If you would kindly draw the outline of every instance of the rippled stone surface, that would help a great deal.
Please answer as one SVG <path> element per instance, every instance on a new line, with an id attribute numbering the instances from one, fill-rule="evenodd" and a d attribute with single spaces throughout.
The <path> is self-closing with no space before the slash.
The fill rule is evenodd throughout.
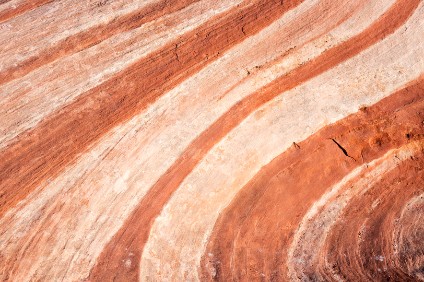
<path id="1" fill-rule="evenodd" d="M 5 281 L 330 281 L 409 281 L 424 280 L 424 7 L 421 0 L 363 0 L 357 1 L 303 0 L 154 0 L 138 1 L 110 0 L 94 1 L 0 0 L 0 280 Z"/>

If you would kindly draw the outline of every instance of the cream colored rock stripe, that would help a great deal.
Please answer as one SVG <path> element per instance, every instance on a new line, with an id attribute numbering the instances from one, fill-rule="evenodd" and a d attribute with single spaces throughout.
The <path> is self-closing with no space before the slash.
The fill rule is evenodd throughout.
<path id="1" fill-rule="evenodd" d="M 99 1 L 94 0 L 82 1 L 63 0 L 61 1 L 55 1 L 41 6 L 24 14 L 3 23 L 3 27 L 0 31 L 0 43 L 2 46 L 2 51 L 0 54 L 0 71 L 4 71 L 10 67 L 18 65 L 27 59 L 36 55 L 65 38 L 95 26 L 102 24 L 106 24 L 113 19 L 147 6 L 153 3 L 159 2 L 159 0 L 135 1 L 118 0 L 101 8 L 96 7 Z M 14 36 L 13 40 L 9 37 L 12 32 Z"/>
<path id="2" fill-rule="evenodd" d="M 173 162 L 196 135 L 207 127 L 233 104 L 268 82 L 260 79 L 272 75 L 270 81 L 308 59 L 311 54 L 318 54 L 329 47 L 321 37 L 268 69 L 249 76 L 244 83 L 228 92 L 231 87 L 247 76 L 245 70 L 271 61 L 289 45 L 284 45 L 274 53 L 269 53 L 266 44 L 283 30 L 283 24 L 294 20 L 308 7 L 304 5 L 286 15 L 264 31 L 233 48 L 222 58 L 168 93 L 143 113 L 135 117 L 128 123 L 114 129 L 93 146 L 91 151 L 80 157 L 79 163 L 69 168 L 60 176 L 45 185 L 47 189 L 37 190 L 0 220 L 0 226 L 9 226 L 0 230 L 1 245 L 9 244 L 0 254 L 17 253 L 24 259 L 15 267 L 16 278 L 26 280 L 32 277 L 38 277 L 75 280 L 84 278 L 104 245 L 119 227 L 147 190 Z M 321 106 L 325 114 L 316 113 L 321 123 L 316 128 L 334 121 L 357 109 L 360 105 L 347 105 L 347 96 L 333 97 L 360 86 L 354 97 L 364 104 L 377 101 L 410 79 L 415 77 L 424 69 L 421 61 L 415 62 L 414 69 L 405 64 L 412 63 L 412 53 L 401 51 L 411 61 L 403 62 L 392 62 L 384 74 L 378 73 L 379 67 L 383 69 L 384 57 L 379 53 L 391 43 L 397 50 L 409 47 L 412 51 L 418 42 L 411 42 L 422 35 L 416 26 L 410 25 L 406 35 L 398 34 L 396 41 L 387 39 L 356 58 L 305 85 L 282 96 L 260 109 L 217 145 L 185 182 L 165 209 L 154 228 L 160 232 L 161 220 L 171 214 L 175 217 L 184 213 L 174 209 L 176 200 L 189 196 L 200 186 L 198 177 L 210 173 L 216 176 L 222 176 L 240 170 L 230 162 L 225 165 L 212 167 L 227 159 L 239 162 L 249 149 L 240 150 L 245 142 L 254 148 L 258 141 L 252 140 L 250 144 L 245 140 L 249 135 L 256 136 L 270 121 L 268 110 L 272 111 L 279 118 L 264 136 L 279 136 L 282 127 L 291 128 L 284 116 L 277 114 L 284 109 L 287 113 L 293 105 L 307 105 L 306 109 L 316 112 L 314 101 L 318 101 L 323 93 L 331 92 L 332 86 L 336 91 L 330 97 L 347 107 L 340 109 Z M 350 67 L 355 63 L 359 66 L 376 56 L 380 61 L 369 66 L 363 66 L 361 70 L 365 73 L 371 69 L 383 79 L 379 86 L 371 78 L 360 80 L 357 85 L 342 87 L 335 82 L 334 75 L 350 69 L 350 77 L 360 74 Z M 152 228 L 152 240 L 148 242 L 149 251 L 142 255 L 142 274 L 157 278 L 156 267 L 166 264 L 165 254 L 170 251 L 165 247 L 162 262 L 157 262 L 151 253 L 165 246 L 156 243 Z M 231 183 L 216 193 L 214 186 L 208 187 L 207 195 L 221 199 L 219 194 L 241 186 L 249 177 L 238 172 L 238 183 Z M 258 166 L 283 149 L 279 142 L 275 151 L 265 152 L 263 156 L 254 156 L 244 167 L 255 166 L 249 174 L 254 173 Z M 212 227 L 217 214 L 214 209 L 194 230 L 204 237 L 209 233 L 204 230 Z M 182 275 L 190 267 L 197 266 L 198 261 L 187 260 L 185 253 L 177 275 Z M 328 38 L 330 45 L 351 36 L 334 31 Z M 373 17 L 366 17 L 370 22 L 390 5 L 387 1 L 372 10 Z M 306 138 L 313 131 L 312 120 L 308 120 L 308 132 L 293 132 L 293 137 Z M 383 81 L 396 71 L 404 72 L 394 81 Z M 43 263 L 46 258 L 56 261 L 54 269 Z M 197 244 L 198 236 L 194 236 L 195 245 L 185 245 L 195 249 L 199 244 L 202 251 L 203 241 Z M 185 201 L 183 210 L 191 214 L 196 208 L 187 206 Z M 221 72 L 222 66 L 230 68 L 234 76 Z M 352 26 L 350 32 L 355 32 L 368 25 L 359 21 L 364 27 Z M 375 97 L 364 97 L 369 86 Z M 242 151 L 235 155 L 227 150 L 235 148 Z M 146 264 L 154 266 L 148 274 L 145 269 Z M 180 237 L 182 230 L 169 232 Z M 328 86 L 321 83 L 326 80 L 334 82 Z M 236 191 L 226 197 L 227 204 Z M 419 47 L 415 55 L 422 56 L 422 51 Z M 324 117 L 328 113 L 333 115 L 328 121 Z M 422 16 L 422 6 L 415 12 Z M 298 112 L 299 120 L 306 112 Z M 224 150 L 219 161 L 219 150 Z M 423 24 L 415 17 L 419 27 Z M 17 230 L 20 238 L 14 239 Z M 190 255 L 194 250 L 185 250 Z M 254 120 L 264 114 L 258 122 Z M 271 143 L 277 140 L 263 140 Z M 358 20 L 363 14 L 357 13 Z M 396 46 L 397 42 L 404 45 Z"/>
<path id="3" fill-rule="evenodd" d="M 64 268 L 69 270 L 69 278 L 87 276 L 89 267 L 80 275 L 77 268 L 82 263 L 92 264 L 104 245 L 125 220 L 130 211 L 153 183 L 171 165 L 173 160 L 170 156 L 178 157 L 178 152 L 173 152 L 178 145 L 182 151 L 185 144 L 189 143 L 190 139 L 182 141 L 174 133 L 181 130 L 181 124 L 174 123 L 174 119 L 182 114 L 177 111 L 185 111 L 189 120 L 196 120 L 204 123 L 203 119 L 196 119 L 197 112 L 183 103 L 195 103 L 198 108 L 211 103 L 207 98 L 202 105 L 199 100 L 203 91 L 217 90 L 214 84 L 205 84 L 204 89 L 198 89 L 198 80 L 211 81 L 220 72 L 221 64 L 217 63 L 203 71 L 177 89 L 162 98 L 144 113 L 136 117 L 126 125 L 116 128 L 102 139 L 91 151 L 80 158 L 79 162 L 74 168 L 70 168 L 58 178 L 54 180 L 41 192 L 33 193 L 15 209 L 11 210 L 2 220 L 2 224 L 9 226 L 8 230 L 3 230 L 2 239 L 6 238 L 9 247 L 5 252 L 16 253 L 24 259 L 16 267 L 23 270 L 29 267 L 29 271 L 17 277 L 22 278 L 41 275 L 50 279 L 63 276 Z M 37 258 L 28 257 L 22 250 L 35 248 L 52 239 L 51 233 L 57 241 L 52 245 L 56 251 L 49 249 L 44 250 L 43 257 L 39 255 L 40 263 L 35 263 Z M 226 64 L 231 65 L 238 61 L 243 55 L 238 53 L 239 49 L 233 51 L 238 57 L 225 56 Z M 52 269 L 41 264 L 47 256 L 57 261 L 57 268 Z M 53 215 L 59 208 L 62 214 L 73 214 L 72 219 Z M 29 236 L 13 242 L 12 238 L 16 232 Z M 65 245 L 70 251 L 62 256 L 57 256 Z M 259 64 L 266 60 L 261 53 L 256 52 Z M 211 122 L 221 113 L 214 113 L 211 106 L 212 118 L 208 118 Z M 166 127 L 165 132 L 158 136 L 158 131 Z M 166 128 L 167 124 L 175 124 L 171 129 Z M 201 124 L 202 129 L 207 128 L 208 124 Z M 191 138 L 195 138 L 197 132 L 192 132 Z M 263 38 L 265 40 L 274 35 L 275 33 Z M 128 146 L 137 143 L 140 147 Z M 239 79 L 231 78 L 235 84 Z M 82 234 L 70 238 L 71 234 Z M 220 79 L 229 78 L 226 74 Z M 249 62 L 256 63 L 250 57 Z M 42 211 L 44 218 L 39 218 Z M 244 44 L 249 47 L 250 41 Z M 115 205 L 116 209 L 108 210 Z M 170 105 L 176 106 L 168 110 Z M 23 244 L 27 247 L 20 249 Z M 240 97 L 234 96 L 233 100 Z M 186 98 L 182 95 L 190 95 Z M 183 100 L 178 102 L 176 98 Z M 244 72 L 239 75 L 245 76 Z"/>
<path id="4" fill-rule="evenodd" d="M 298 278 L 303 279 L 308 279 L 302 270 L 302 267 L 308 266 L 317 265 L 319 257 L 317 250 L 322 248 L 329 230 L 336 223 L 338 218 L 351 199 L 355 196 L 363 194 L 386 174 L 393 170 L 400 163 L 408 159 L 424 148 L 424 144 L 415 141 L 414 143 L 406 145 L 401 148 L 391 150 L 382 157 L 367 164 L 362 165 L 347 175 L 340 182 L 335 185 L 312 206 L 306 214 L 295 234 L 291 245 L 288 251 L 288 266 L 290 279 L 295 280 Z M 312 253 L 310 248 L 311 244 L 315 246 Z M 321 280 L 325 277 L 319 277 L 319 273 L 315 273 Z M 334 274 L 336 278 L 338 274 Z"/>
<path id="5" fill-rule="evenodd" d="M 141 261 L 140 279 L 157 279 L 176 280 L 189 277 L 189 280 L 198 280 L 197 272 L 192 270 L 197 268 L 218 215 L 226 207 L 237 192 L 265 165 L 295 142 L 301 141 L 324 126 L 355 112 L 363 105 L 373 104 L 398 89 L 424 72 L 424 57 L 424 46 L 418 42 L 423 35 L 423 3 L 407 23 L 394 34 L 355 57 L 293 90 L 283 94 L 259 109 L 217 144 L 185 180 L 166 205 L 151 230 L 149 239 L 144 249 Z M 253 138 L 251 136 L 262 136 L 267 138 Z M 390 51 L 393 57 L 385 56 Z M 261 148 L 259 153 L 256 148 Z"/>
<path id="6" fill-rule="evenodd" d="M 423 207 L 424 209 L 424 193 L 412 198 L 407 202 L 402 210 L 401 214 L 399 218 L 399 226 L 396 226 L 393 231 L 394 238 L 398 238 L 397 242 L 393 246 L 394 253 L 399 253 L 401 250 L 400 246 L 418 242 L 421 234 L 419 228 L 415 228 L 424 222 Z M 418 269 L 422 266 L 418 258 L 414 263 L 408 265 L 408 270 L 411 272 Z M 424 280 L 424 275 L 418 272 L 415 274 L 418 279 Z M 406 226 L 406 228 L 401 228 L 401 226 Z M 411 225 L 402 225 L 408 223 Z"/>
<path id="7" fill-rule="evenodd" d="M 246 75 L 244 71 L 237 77 L 223 75 L 220 79 L 226 87 L 219 91 L 216 85 L 205 83 L 204 88 L 196 89 L 199 80 L 212 82 L 212 76 L 216 80 L 223 63 L 236 69 L 240 63 L 261 64 L 269 59 L 255 49 L 259 61 L 255 62 L 252 58 L 242 60 L 242 50 L 249 46 L 252 51 L 262 42 L 266 42 L 278 33 L 279 24 L 272 26 L 271 33 L 267 32 L 259 34 L 260 41 L 256 39 L 257 44 L 252 46 L 253 39 L 237 47 L 220 61 L 207 68 L 198 75 L 156 103 L 144 114 L 134 119 L 124 127 L 116 129 L 113 138 L 105 137 L 98 147 L 82 158 L 77 168 L 65 173 L 45 189 L 41 195 L 36 193 L 27 199 L 29 206 L 19 213 L 26 219 L 26 223 L 16 224 L 16 228 L 22 233 L 34 231 L 28 221 L 31 215 L 38 215 L 38 211 L 49 205 L 45 211 L 45 223 L 38 226 L 39 230 L 48 229 L 57 224 L 65 225 L 60 231 L 68 230 L 69 234 L 74 233 L 85 234 L 86 238 L 99 237 L 106 242 L 118 227 L 117 221 L 123 222 L 131 209 L 137 204 L 138 200 L 162 173 L 171 165 L 173 160 L 170 156 L 174 155 L 174 159 L 178 157 L 178 152 L 184 150 L 184 145 L 189 143 L 191 139 L 181 140 L 174 134 L 182 129 L 184 120 L 212 121 L 218 117 L 220 113 L 214 113 L 213 107 L 204 113 L 213 113 L 212 117 L 196 119 L 197 111 L 209 105 L 216 106 L 216 101 L 205 99 L 203 105 L 200 101 L 201 93 L 209 92 L 214 89 L 218 98 L 226 91 L 228 82 L 222 80 L 231 78 L 233 84 Z M 72 225 L 65 219 L 52 223 L 48 210 L 54 211 L 55 205 L 51 198 L 54 191 L 63 213 L 74 213 L 73 221 L 81 222 L 76 226 Z M 221 113 L 227 110 L 229 106 L 240 98 L 239 93 L 234 92 L 229 104 L 227 96 L 220 103 L 229 105 L 222 107 Z M 101 151 L 109 145 L 118 143 L 122 135 L 126 137 L 105 157 L 108 152 Z M 63 207 L 61 199 L 64 193 L 71 194 L 69 203 Z M 102 216 L 88 216 L 89 211 L 97 209 Z M 109 213 L 105 210 L 115 204 L 122 207 Z M 177 102 L 177 107 L 173 109 L 168 109 L 167 118 L 164 117 L 165 109 Z M 68 247 L 74 240 L 76 245 L 81 238 L 75 237 L 68 242 Z M 43 238 L 31 238 L 30 242 L 39 240 L 38 244 L 42 244 Z M 94 246 L 83 246 L 79 249 L 90 251 Z M 102 244 L 97 241 L 96 253 L 100 252 Z M 202 124 L 198 131 L 204 130 L 209 124 Z M 91 186 L 95 193 L 86 191 L 86 186 Z M 140 145 L 132 150 L 133 146 L 127 145 L 134 142 Z M 109 190 L 115 191 L 108 198 L 105 192 Z M 166 129 L 160 136 L 156 136 L 162 127 Z M 133 171 L 129 172 L 128 163 L 132 163 Z M 178 116 L 181 123 L 175 123 L 174 119 Z M 87 228 L 93 229 L 97 233 L 91 234 Z M 96 163 L 97 158 L 104 159 L 101 163 Z M 59 250 L 65 244 L 58 242 Z M 88 176 L 83 172 L 93 170 Z M 167 128 L 167 124 L 174 124 L 172 128 Z M 195 138 L 196 131 L 192 133 L 191 138 Z M 291 19 L 295 19 L 295 14 L 290 14 Z M 78 202 L 82 202 L 82 207 L 78 207 Z M 195 105 L 186 104 L 195 101 Z M 51 256 L 55 256 L 55 252 L 50 252 Z M 75 256 L 76 261 L 83 260 Z M 89 207 L 83 206 L 86 201 Z M 184 116 L 180 110 L 186 111 Z M 116 224 L 113 228 L 108 224 Z M 8 214 L 14 214 L 15 209 Z M 85 176 L 80 180 L 79 175 Z M 59 231 L 51 229 L 53 233 Z M 71 188 L 75 185 L 80 188 Z M 72 228 L 83 229 L 79 231 Z M 45 240 L 52 239 L 48 236 Z M 114 214 L 120 214 L 119 218 Z M 15 246 L 19 246 L 19 240 Z M 63 241 L 67 240 L 65 235 Z M 188 95 L 185 99 L 183 95 Z"/>
<path id="8" fill-rule="evenodd" d="M 0 86 L 0 116 L 4 117 L 0 121 L 0 149 L 8 145 L 18 135 L 26 130 L 34 127 L 44 118 L 75 100 L 78 96 L 101 84 L 142 58 L 148 57 L 148 55 L 176 39 L 183 34 L 195 29 L 218 14 L 224 13 L 242 2 L 242 0 L 227 1 L 221 0 L 212 2 L 204 0 L 193 4 L 182 10 L 145 24 L 140 27 L 124 33 L 119 33 L 97 45 L 43 66 L 25 76 Z"/>

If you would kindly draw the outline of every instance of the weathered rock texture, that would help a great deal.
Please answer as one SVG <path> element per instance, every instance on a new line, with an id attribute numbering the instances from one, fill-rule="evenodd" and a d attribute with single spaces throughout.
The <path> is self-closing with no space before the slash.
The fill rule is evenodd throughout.
<path id="1" fill-rule="evenodd" d="M 298 281 L 424 281 L 424 2 L 420 0 L 213 0 L 89 0 L 81 1 L 61 0 L 0 0 L 0 281 Z"/>

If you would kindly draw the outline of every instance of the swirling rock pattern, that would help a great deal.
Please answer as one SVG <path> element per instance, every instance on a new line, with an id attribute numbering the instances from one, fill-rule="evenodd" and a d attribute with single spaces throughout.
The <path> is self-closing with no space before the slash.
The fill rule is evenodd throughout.
<path id="1" fill-rule="evenodd" d="M 154 0 L 140 1 L 0 0 L 0 281 L 411 281 L 424 280 L 424 42 L 424 2 L 420 0 L 284 0 Z"/>

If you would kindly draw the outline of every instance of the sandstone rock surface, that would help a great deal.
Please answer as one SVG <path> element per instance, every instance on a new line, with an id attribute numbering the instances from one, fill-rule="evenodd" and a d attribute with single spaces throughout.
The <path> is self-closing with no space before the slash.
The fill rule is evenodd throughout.
<path id="1" fill-rule="evenodd" d="M 126 0 L 0 0 L 0 281 L 424 281 L 424 2 L 420 0 L 148 0 L 144 1 Z"/>

